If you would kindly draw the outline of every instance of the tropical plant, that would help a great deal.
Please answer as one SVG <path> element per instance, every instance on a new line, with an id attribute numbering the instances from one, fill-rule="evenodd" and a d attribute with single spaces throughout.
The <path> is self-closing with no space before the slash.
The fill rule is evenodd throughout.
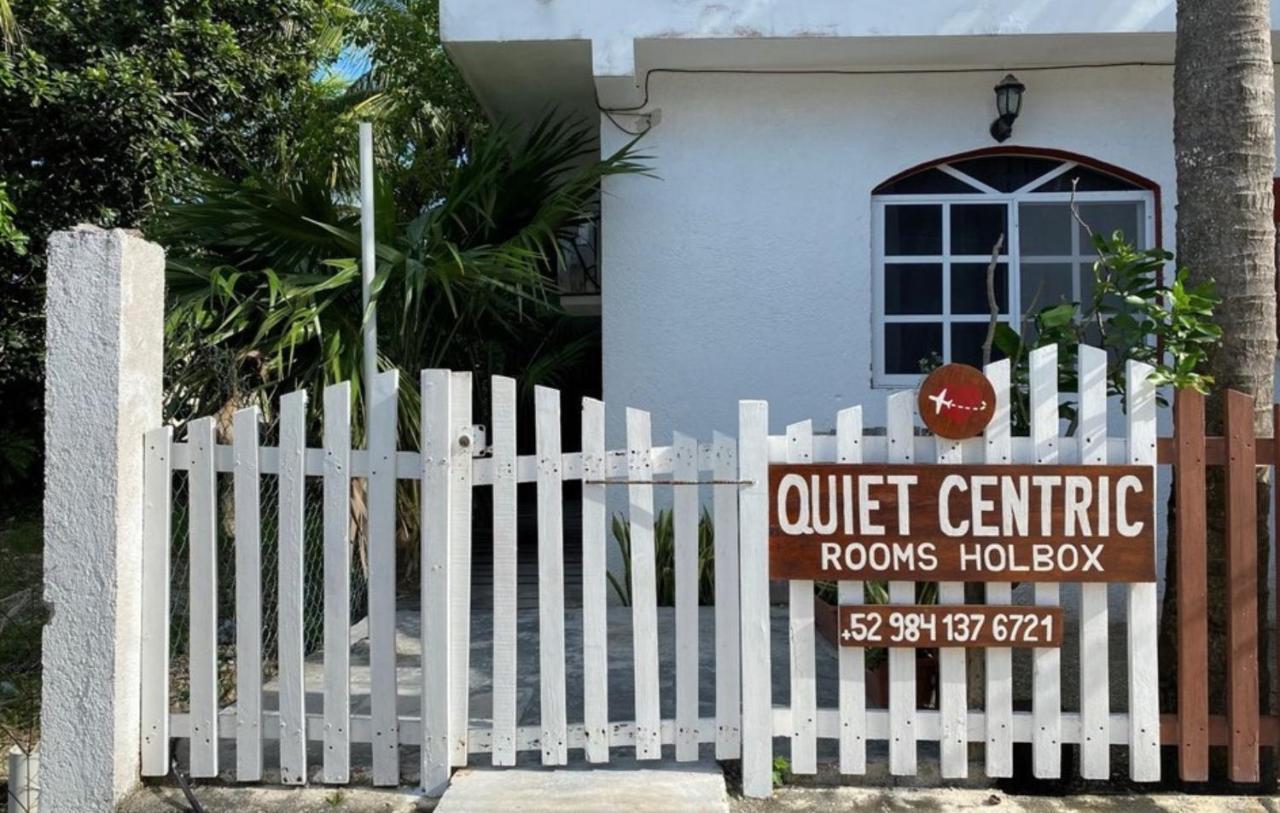
<path id="1" fill-rule="evenodd" d="M 1091 234 L 1098 257 L 1093 266 L 1094 284 L 1090 298 L 1082 303 L 1064 302 L 1045 307 L 1027 317 L 1018 331 L 1004 321 L 995 325 L 994 346 L 1011 360 L 1012 419 L 1015 426 L 1024 431 L 1029 423 L 1029 357 L 1032 349 L 1057 344 L 1059 352 L 1059 386 L 1062 393 L 1078 393 L 1076 356 L 1081 342 L 1108 350 L 1107 392 L 1124 399 L 1127 360 L 1143 361 L 1153 366 L 1152 381 L 1161 386 L 1188 387 L 1206 393 L 1214 378 L 1204 370 L 1208 355 L 1221 339 L 1222 330 L 1213 320 L 1214 307 L 1220 302 L 1211 280 L 1192 285 L 1187 268 L 1178 268 L 1170 284 L 1162 284 L 1165 267 L 1174 256 L 1159 248 L 1137 250 L 1119 231 L 1111 235 Z M 1061 407 L 1061 415 L 1072 423 L 1068 434 L 1073 433 L 1077 406 L 1068 399 Z"/>
<path id="2" fill-rule="evenodd" d="M 26 255 L 26 245 L 29 239 L 14 223 L 15 208 L 9 197 L 5 183 L 0 179 L 0 247 L 6 247 L 19 257 Z"/>
<path id="3" fill-rule="evenodd" d="M 564 241 L 594 215 L 600 180 L 607 175 L 645 171 L 631 144 L 603 159 L 595 159 L 591 129 L 548 116 L 522 137 L 500 127 L 476 140 L 454 168 L 440 199 L 402 222 L 386 184 L 377 185 L 377 272 L 374 284 L 381 368 L 399 370 L 407 415 L 416 412 L 416 380 L 420 369 L 445 366 L 489 373 L 535 370 L 544 377 L 523 375 L 524 386 L 547 382 L 565 361 L 571 361 L 588 340 L 572 334 L 550 297 Z M 170 244 L 169 281 L 172 302 L 168 319 L 170 415 L 179 419 L 223 410 L 228 399 L 259 398 L 281 387 L 300 390 L 351 379 L 358 397 L 363 312 L 358 254 L 358 212 L 351 199 L 305 179 L 281 183 L 253 173 L 243 180 L 208 177 L 197 192 L 166 208 L 154 230 Z M 207 364 L 211 347 L 245 376 L 227 376 L 226 367 Z M 412 440 L 416 422 L 405 421 L 407 438 Z M 549 344 L 549 335 L 566 341 Z"/>
<path id="4" fill-rule="evenodd" d="M 657 513 L 653 528 L 657 606 L 674 606 L 676 594 L 676 550 L 673 513 L 664 509 Z M 704 507 L 699 518 L 697 537 L 697 565 L 698 605 L 714 605 L 714 527 L 709 513 Z M 623 571 L 621 579 L 610 572 L 607 579 L 622 605 L 631 606 L 633 598 L 631 557 L 632 553 L 631 528 L 625 517 L 617 513 L 612 520 L 612 534 L 619 547 L 623 564 Z"/>
<path id="5" fill-rule="evenodd" d="M 0 0 L 0 46 L 7 51 L 16 41 L 18 34 L 18 25 L 12 10 L 10 0 Z"/>

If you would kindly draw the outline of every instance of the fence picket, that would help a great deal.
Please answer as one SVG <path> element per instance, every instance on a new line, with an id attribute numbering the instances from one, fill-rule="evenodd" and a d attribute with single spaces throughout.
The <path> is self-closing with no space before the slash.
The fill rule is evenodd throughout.
<path id="1" fill-rule="evenodd" d="M 190 747 L 190 772 L 194 778 L 216 777 L 218 772 L 217 599 L 217 559 L 216 504 L 217 480 L 214 464 L 215 424 L 212 416 L 191 421 L 188 428 L 188 439 L 192 452 L 192 465 L 189 478 L 189 579 L 190 593 L 189 626 L 189 660 L 190 712 L 193 723 Z"/>
<path id="2" fill-rule="evenodd" d="M 1011 649 L 1007 647 L 990 647 L 985 650 L 985 773 L 991 777 L 1011 777 L 1013 772 L 1012 747 L 1013 739 L 1012 668 Z M 1007 464 L 1012 461 L 1010 375 L 1010 362 L 1006 359 L 985 365 L 984 372 L 992 384 L 996 397 L 996 410 L 984 434 L 984 458 L 988 464 Z M 988 582 L 985 588 L 986 603 L 990 605 L 1009 605 L 1012 601 L 1011 584 L 1006 582 Z"/>
<path id="3" fill-rule="evenodd" d="M 788 585 L 789 594 L 790 702 L 792 723 L 791 742 L 791 771 L 797 775 L 816 774 L 816 662 L 814 612 L 814 583 L 810 580 L 789 580 Z M 813 454 L 812 420 L 789 425 L 786 430 L 786 458 L 788 463 L 811 463 Z"/>
<path id="4" fill-rule="evenodd" d="M 741 690 L 739 664 L 738 486 L 732 483 L 738 476 L 737 448 L 735 439 L 715 431 L 712 442 L 713 478 L 719 482 L 712 487 L 713 503 L 715 604 L 716 726 L 716 759 L 738 759 L 741 754 Z"/>
<path id="5" fill-rule="evenodd" d="M 939 649 L 939 677 L 938 700 L 941 726 L 939 746 L 940 750 L 941 774 L 944 778 L 959 778 L 968 776 L 967 717 L 967 651 L 959 647 L 944 647 Z M 936 455 L 938 464 L 958 464 L 962 462 L 962 447 L 960 442 L 938 437 Z M 959 582 L 943 582 L 938 584 L 938 601 L 940 605 L 961 605 L 965 603 L 964 584 Z"/>
<path id="6" fill-rule="evenodd" d="M 540 694 L 542 764 L 562 765 L 567 763 L 567 727 L 566 708 L 564 592 L 561 444 L 560 429 L 560 393 L 556 390 L 538 386 L 535 391 L 536 427 L 536 446 L 539 463 L 537 486 L 538 524 Z"/>
<path id="7" fill-rule="evenodd" d="M 263 767 L 262 752 L 262 630 L 259 447 L 259 412 L 256 406 L 236 411 L 233 417 L 233 438 L 235 465 L 234 480 L 236 673 L 236 779 L 241 782 L 261 780 Z"/>
<path id="8" fill-rule="evenodd" d="M 517 659 L 518 583 L 517 560 L 516 401 L 516 380 L 495 375 L 492 379 L 492 459 L 494 468 L 493 507 L 493 739 L 492 764 L 496 766 L 513 766 L 516 762 L 515 736 L 517 721 Z"/>
<path id="9" fill-rule="evenodd" d="M 1272 556 L 1274 570 L 1272 583 L 1275 587 L 1272 597 L 1274 625 L 1272 647 L 1272 656 L 1274 663 L 1273 680 L 1280 681 L 1280 532 L 1273 535 L 1275 550 Z M 1280 427 L 1280 404 L 1272 404 L 1273 426 L 1273 467 L 1272 471 L 1273 485 L 1272 504 L 1280 507 L 1280 443 L 1275 442 L 1275 438 L 1280 436 L 1280 432 L 1275 428 Z M 1277 729 L 1274 754 L 1280 754 L 1280 730 Z M 1276 523 L 1276 519 L 1271 520 Z"/>
<path id="10" fill-rule="evenodd" d="M 1110 775 L 1110 751 L 1109 636 L 1108 585 L 1102 582 L 1094 583 L 1085 582 L 1080 585 L 1080 708 L 1082 732 L 1080 775 L 1087 779 L 1107 779 Z M 1107 353 L 1101 349 L 1081 344 L 1078 359 L 1078 379 L 1077 434 L 1081 464 L 1107 464 Z"/>
<path id="11" fill-rule="evenodd" d="M 454 439 L 452 433 L 451 373 L 447 370 L 434 369 L 421 371 L 420 433 L 422 438 L 420 519 L 421 535 L 420 570 L 422 714 L 421 783 L 428 796 L 441 796 L 449 784 L 451 730 L 450 699 L 451 662 L 450 539 L 452 484 L 449 466 Z"/>
<path id="12" fill-rule="evenodd" d="M 628 458 L 630 516 L 632 625 L 633 629 L 636 732 L 636 759 L 659 759 L 661 755 L 656 592 L 656 574 L 654 528 L 653 487 L 647 483 L 652 477 L 651 429 L 649 412 L 628 408 L 626 413 Z"/>
<path id="13" fill-rule="evenodd" d="M 450 506 L 451 515 L 449 545 L 450 567 L 451 632 L 450 637 L 452 674 L 450 679 L 451 749 L 451 764 L 456 767 L 465 766 L 467 762 L 469 725 L 470 627 L 472 533 L 471 509 L 472 505 L 472 453 L 471 442 L 472 408 L 472 377 L 470 372 L 452 372 L 450 446 L 450 477 L 453 483 Z"/>
<path id="14" fill-rule="evenodd" d="M 764 798 L 772 793 L 772 739 L 773 735 L 770 645 L 770 615 L 767 541 L 768 510 L 768 404 L 764 401 L 740 401 L 738 446 L 739 478 L 743 483 L 739 495 L 740 592 L 742 716 L 741 720 L 743 792 L 747 797 Z"/>
<path id="15" fill-rule="evenodd" d="M 368 619 L 371 715 L 373 720 L 372 779 L 374 785 L 394 786 L 399 784 L 398 698 L 396 636 L 396 523 L 397 501 L 396 456 L 398 432 L 398 371 L 391 370 L 377 374 L 373 379 L 369 411 L 368 441 L 370 473 L 368 479 Z"/>
<path id="16" fill-rule="evenodd" d="M 166 776 L 169 772 L 169 743 L 170 557 L 172 506 L 171 427 L 161 427 L 147 432 L 144 441 L 144 505 L 141 622 L 141 771 L 142 776 Z"/>
<path id="17" fill-rule="evenodd" d="M 865 650 L 861 647 L 839 646 L 838 651 L 838 704 L 841 724 L 839 742 L 839 771 L 845 774 L 861 774 L 866 772 L 866 713 Z M 837 463 L 862 463 L 862 407 L 849 407 L 838 412 L 836 421 L 837 443 Z M 837 588 L 839 605 L 859 605 L 864 603 L 864 584 L 860 581 L 839 581 Z"/>
<path id="18" fill-rule="evenodd" d="M 307 780 L 306 720 L 304 670 L 304 496 L 305 478 L 304 469 L 307 391 L 296 391 L 283 396 L 280 402 L 278 529 L 278 666 L 281 782 L 285 784 L 304 784 Z"/>
<path id="19" fill-rule="evenodd" d="M 1127 585 L 1129 706 L 1130 775 L 1136 781 L 1157 781 L 1160 777 L 1160 749 L 1157 639 L 1158 633 L 1157 586 L 1154 581 Z M 1153 369 L 1150 365 L 1130 360 L 1126 365 L 1128 455 L 1129 463 L 1156 466 L 1156 389 L 1150 379 Z"/>
<path id="20" fill-rule="evenodd" d="M 917 698 L 916 649 L 896 647 L 888 650 L 889 677 L 890 749 L 890 772 L 894 775 L 914 775 L 917 769 L 917 749 L 916 714 Z M 887 451 L 888 462 L 896 463 L 914 462 L 914 393 L 907 391 L 891 393 L 886 399 Z M 891 604 L 909 605 L 915 603 L 915 583 L 907 581 L 890 581 L 889 586 L 889 600 Z"/>
<path id="21" fill-rule="evenodd" d="M 606 763 L 609 758 L 608 694 L 608 631 L 606 530 L 607 526 L 607 508 L 606 485 L 584 483 L 582 487 L 583 634 L 584 723 L 587 762 Z M 583 480 L 602 480 L 606 478 L 605 404 L 598 400 L 584 397 L 582 407 Z"/>
<path id="22" fill-rule="evenodd" d="M 1227 583 L 1226 621 L 1227 651 L 1232 655 L 1227 684 L 1228 760 L 1231 780 L 1239 782 L 1256 782 L 1259 778 L 1259 681 L 1257 653 L 1258 641 L 1256 524 L 1255 447 L 1252 397 L 1230 389 L 1225 395 L 1225 419 L 1223 431 L 1228 447 L 1225 483 L 1227 498 L 1225 521 Z"/>
<path id="23" fill-rule="evenodd" d="M 676 761 L 693 761 L 698 759 L 699 679 L 698 661 L 699 585 L 699 488 L 693 484 L 673 487 L 673 528 L 674 538 L 676 670 Z M 696 482 L 699 476 L 698 445 L 695 438 L 676 432 L 673 439 L 673 480 Z"/>
<path id="24" fill-rule="evenodd" d="M 1053 647 L 1033 648 L 1033 775 L 1038 778 L 1058 778 L 1061 772 L 1061 722 L 1060 649 Z M 1059 403 L 1058 380 L 1058 345 L 1052 344 L 1033 350 L 1030 356 L 1030 411 L 1031 435 L 1037 464 L 1049 465 L 1058 463 Z M 1060 602 L 1059 584 L 1037 582 L 1034 587 L 1034 602 L 1040 606 L 1057 606 Z"/>
<path id="25" fill-rule="evenodd" d="M 985 735 L 987 775 L 1012 774 L 1012 742 L 1031 742 L 1035 776 L 1060 776 L 1063 744 L 1080 744 L 1082 778 L 1108 778 L 1110 745 L 1128 743 L 1131 778 L 1139 782 L 1159 779 L 1161 719 L 1157 702 L 1156 585 L 1126 584 L 1128 713 L 1110 712 L 1108 587 L 1098 582 L 1080 584 L 1080 712 L 1061 711 L 1061 649 L 1032 649 L 1032 712 L 1013 712 L 1010 648 L 986 648 L 985 709 L 971 711 L 964 649 L 940 648 L 938 711 L 918 710 L 916 650 L 889 647 L 889 710 L 866 709 L 865 649 L 838 647 L 839 710 L 817 708 L 813 581 L 789 581 L 790 708 L 772 708 L 768 550 L 768 462 L 914 462 L 917 455 L 945 465 L 972 461 L 981 443 L 987 464 L 1102 465 L 1125 458 L 1130 464 L 1156 466 L 1156 400 L 1147 365 L 1131 362 L 1127 369 L 1127 438 L 1108 438 L 1107 356 L 1096 348 L 1079 348 L 1077 437 L 1060 449 L 1057 348 L 1049 345 L 1030 356 L 1030 438 L 1010 437 L 1010 364 L 986 365 L 998 404 L 982 442 L 916 437 L 914 392 L 888 396 L 884 437 L 864 437 L 860 406 L 838 412 L 835 437 L 814 437 L 810 420 L 789 425 L 784 436 L 768 436 L 768 403 L 740 401 L 739 443 L 717 432 L 709 445 L 677 432 L 670 447 L 653 448 L 649 412 L 627 410 L 627 452 L 606 450 L 604 403 L 583 399 L 581 453 L 562 453 L 558 392 L 536 388 L 536 455 L 516 456 L 516 381 L 495 376 L 492 454 L 473 463 L 470 375 L 440 370 L 422 372 L 422 452 L 397 451 L 397 376 L 377 375 L 370 392 L 369 450 L 351 450 L 349 384 L 325 388 L 322 449 L 306 449 L 306 393 L 283 396 L 279 449 L 259 446 L 257 408 L 237 411 L 231 445 L 217 446 L 215 418 L 192 421 L 181 444 L 164 428 L 147 433 L 143 538 L 142 773 L 165 774 L 169 735 L 189 740 L 191 776 L 217 776 L 219 740 L 236 742 L 236 779 L 261 779 L 263 740 L 279 738 L 282 782 L 305 783 L 308 741 L 323 742 L 323 782 L 349 782 L 351 743 L 372 744 L 374 784 L 398 783 L 400 743 L 421 743 L 422 787 L 437 796 L 469 753 L 492 752 L 494 765 L 515 765 L 519 751 L 540 749 L 545 764 L 567 764 L 568 750 L 583 748 L 589 762 L 608 762 L 610 746 L 635 745 L 638 760 L 658 758 L 669 744 L 681 762 L 697 759 L 701 743 L 715 743 L 717 757 L 742 756 L 744 794 L 755 797 L 771 793 L 772 737 L 790 735 L 793 772 L 816 772 L 817 739 L 838 738 L 841 773 L 865 773 L 867 738 L 886 741 L 892 775 L 916 774 L 918 740 L 938 741 L 941 772 L 948 779 L 967 775 L 969 741 Z M 1207 714 L 1207 686 L 1184 676 L 1207 665 L 1203 573 L 1181 583 L 1177 742 L 1184 779 L 1206 773 L 1211 729 L 1221 726 L 1233 781 L 1256 781 L 1262 738 L 1275 724 L 1258 713 L 1254 466 L 1272 462 L 1277 443 L 1253 438 L 1251 399 L 1228 392 L 1226 437 L 1205 443 L 1202 398 L 1179 393 L 1176 438 L 1159 452 L 1175 456 L 1179 507 L 1179 572 L 1204 568 L 1204 464 L 1226 464 L 1228 497 L 1229 649 L 1238 653 L 1232 665 L 1226 719 Z M 415 467 L 421 482 L 422 713 L 416 717 L 397 710 L 395 523 L 399 482 Z M 494 725 L 470 727 L 468 708 L 469 593 L 471 496 L 476 485 L 494 485 Z M 606 478 L 628 484 L 635 722 L 609 723 Z M 538 489 L 540 719 L 538 726 L 518 725 L 516 485 L 535 481 Z M 167 710 L 169 506 L 174 469 L 189 472 L 189 714 Z M 583 723 L 567 722 L 562 497 L 564 480 L 583 481 Z M 323 477 L 323 708 L 308 715 L 304 688 L 305 477 Z M 368 480 L 370 712 L 351 715 L 351 485 L 354 477 Z M 279 712 L 262 711 L 261 477 L 279 474 Z M 661 718 L 654 479 L 668 473 L 673 489 L 675 620 L 674 718 Z M 715 719 L 699 717 L 700 474 L 714 473 L 716 682 Z M 219 473 L 232 475 L 234 487 L 236 702 L 219 708 Z M 864 582 L 838 582 L 840 605 L 864 603 Z M 1060 606 L 1059 584 L 1034 583 L 1036 606 Z M 915 583 L 890 582 L 890 604 L 916 604 Z M 965 605 L 963 584 L 939 583 L 939 604 Z M 988 604 L 1012 604 L 1009 583 L 987 583 Z"/>
<path id="26" fill-rule="evenodd" d="M 324 752 L 322 776 L 324 782 L 341 784 L 349 781 L 350 775 L 350 591 L 351 569 L 350 508 L 350 440 L 350 383 L 342 382 L 325 388 L 323 392 L 324 421 L 323 428 L 325 471 L 323 480 L 324 640 Z"/>
<path id="27" fill-rule="evenodd" d="M 1205 398 L 1192 388 L 1177 392 L 1175 407 L 1175 446 L 1176 528 L 1177 596 L 1178 664 L 1177 669 L 1180 778 L 1185 781 L 1206 781 L 1209 777 L 1209 742 L 1208 637 L 1205 444 Z"/>

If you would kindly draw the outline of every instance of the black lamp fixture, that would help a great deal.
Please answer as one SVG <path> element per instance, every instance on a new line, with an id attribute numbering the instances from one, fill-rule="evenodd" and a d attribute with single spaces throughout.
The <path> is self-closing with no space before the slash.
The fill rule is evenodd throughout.
<path id="1" fill-rule="evenodd" d="M 1012 74 L 1008 74 L 994 87 L 998 116 L 992 123 L 990 127 L 990 134 L 998 142 L 1004 142 L 1011 136 L 1014 122 L 1019 115 L 1022 103 L 1022 96 L 1026 86 Z"/>

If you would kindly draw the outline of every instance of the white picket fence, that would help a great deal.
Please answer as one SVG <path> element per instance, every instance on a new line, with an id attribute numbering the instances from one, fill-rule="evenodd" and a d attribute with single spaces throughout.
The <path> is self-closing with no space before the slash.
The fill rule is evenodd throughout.
<path id="1" fill-rule="evenodd" d="M 286 784 L 308 781 L 307 742 L 323 742 L 322 782 L 349 782 L 352 743 L 372 743 L 372 782 L 399 784 L 401 745 L 419 748 L 422 787 L 439 794 L 471 754 L 489 753 L 494 766 L 515 765 L 517 751 L 540 751 L 542 764 L 564 766 L 579 749 L 587 762 L 607 762 L 613 748 L 631 748 L 639 759 L 658 759 L 669 745 L 678 761 L 697 760 L 701 743 L 713 743 L 717 759 L 743 758 L 744 792 L 755 797 L 770 794 L 774 736 L 790 738 L 792 772 L 815 773 L 818 739 L 838 739 L 840 772 L 865 773 L 868 741 L 887 741 L 891 774 L 915 774 L 919 741 L 938 741 L 943 777 L 963 777 L 969 769 L 968 743 L 983 743 L 988 776 L 1011 776 L 1013 743 L 1031 742 L 1036 777 L 1060 776 L 1062 744 L 1079 743 L 1084 778 L 1108 779 L 1111 744 L 1129 745 L 1131 778 L 1145 782 L 1159 778 L 1155 583 L 1127 585 L 1128 713 L 1111 712 L 1107 585 L 1083 585 L 1080 610 L 1080 710 L 1062 711 L 1060 649 L 1034 649 L 1033 711 L 1014 712 L 1011 650 L 986 649 L 985 708 L 970 708 L 963 649 L 941 649 L 939 709 L 917 710 L 914 650 L 891 649 L 889 709 L 867 709 L 863 649 L 840 648 L 838 708 L 817 708 L 813 582 L 791 581 L 789 615 L 790 706 L 776 706 L 771 689 L 767 465 L 782 462 L 1156 463 L 1155 396 L 1145 365 L 1129 363 L 1127 438 L 1107 438 L 1106 357 L 1100 349 L 1080 347 L 1079 432 L 1060 438 L 1057 353 L 1051 346 L 1031 357 L 1031 437 L 1011 436 L 1008 362 L 988 366 L 999 407 L 984 437 L 958 443 L 915 435 L 913 392 L 889 394 L 885 434 L 864 434 L 860 406 L 838 412 L 835 435 L 815 435 L 809 420 L 770 436 L 767 402 L 741 401 L 738 439 L 717 434 L 706 443 L 676 432 L 670 446 L 652 446 L 649 413 L 626 410 L 627 449 L 606 450 L 603 402 L 583 399 L 581 453 L 562 452 L 560 394 L 544 387 L 536 390 L 536 454 L 516 456 L 516 381 L 493 378 L 490 454 L 475 456 L 470 374 L 428 369 L 421 374 L 421 452 L 397 450 L 398 376 L 382 372 L 372 386 L 369 450 L 351 448 L 349 385 L 325 388 L 322 448 L 306 447 L 304 391 L 281 399 L 279 447 L 259 446 L 257 409 L 236 413 L 233 446 L 216 446 L 212 417 L 191 422 L 182 442 L 167 427 L 148 432 L 143 607 L 143 775 L 168 773 L 170 738 L 188 738 L 192 776 L 217 776 L 219 740 L 235 740 L 237 781 L 262 780 L 264 739 L 279 740 L 280 773 Z M 421 481 L 421 715 L 397 713 L 395 514 L 397 480 Z M 631 720 L 610 720 L 606 590 L 607 480 L 626 485 L 631 539 L 634 714 Z M 472 491 L 493 488 L 493 714 L 489 725 L 474 725 L 469 712 Z M 516 484 L 537 483 L 539 726 L 517 725 Z M 306 476 L 324 482 L 324 579 L 323 714 L 306 713 L 303 666 L 303 495 Z M 174 471 L 189 472 L 190 712 L 170 712 L 170 522 Z M 350 712 L 350 478 L 368 480 L 371 713 Z M 583 720 L 567 720 L 562 483 L 582 480 Z M 279 711 L 263 712 L 259 477 L 279 477 Z M 234 477 L 236 704 L 219 708 L 215 542 L 218 472 Z M 661 718 L 654 540 L 654 488 L 672 484 L 675 543 L 675 717 Z M 701 483 L 709 483 L 715 532 L 715 717 L 699 717 L 698 520 Z M 891 582 L 891 603 L 914 604 L 914 584 Z M 1011 584 L 987 584 L 988 604 L 1011 604 Z M 839 583 L 841 604 L 864 601 L 861 582 Z M 1058 585 L 1036 584 L 1035 604 L 1059 604 Z M 962 584 L 939 585 L 940 603 L 964 603 Z"/>

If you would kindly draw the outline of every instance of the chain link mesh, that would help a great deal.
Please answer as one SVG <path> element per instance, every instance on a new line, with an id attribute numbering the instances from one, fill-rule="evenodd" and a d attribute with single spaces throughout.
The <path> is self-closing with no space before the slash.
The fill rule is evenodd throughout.
<path id="1" fill-rule="evenodd" d="M 42 596 L 42 563 L 39 522 L 15 522 L 12 528 L 0 523 L 0 557 L 3 561 L 0 571 L 0 763 L 0 785 L 5 786 L 10 810 L 24 811 L 35 807 L 36 794 L 16 793 L 9 785 L 7 753 L 15 746 L 26 754 L 31 754 L 39 739 L 42 664 L 41 653 L 42 628 L 47 618 Z"/>
<path id="2" fill-rule="evenodd" d="M 189 711 L 190 538 L 189 533 L 190 492 L 188 472 L 174 472 L 171 554 L 170 659 L 170 705 L 173 712 Z M 228 472 L 218 474 L 216 494 L 217 630 L 219 706 L 235 703 L 236 663 L 236 586 L 233 478 Z M 278 671 L 279 583 L 279 477 L 265 473 L 259 477 L 260 509 L 259 519 L 262 626 L 261 632 L 263 682 L 269 681 Z M 324 568 L 323 483 L 320 477 L 307 477 L 304 486 L 303 523 L 303 624 L 304 656 L 309 658 L 321 654 L 324 628 Z M 351 553 L 351 624 L 365 617 L 367 605 L 367 576 L 360 537 L 356 534 Z M 276 425 L 264 426 L 261 438 L 262 445 L 276 444 Z M 227 443 L 229 419 L 219 432 L 219 443 Z M 364 480 L 352 480 L 353 491 L 363 491 Z M 353 524 L 363 526 L 362 517 L 353 517 Z M 363 500 L 352 499 L 353 506 L 363 506 Z"/>

